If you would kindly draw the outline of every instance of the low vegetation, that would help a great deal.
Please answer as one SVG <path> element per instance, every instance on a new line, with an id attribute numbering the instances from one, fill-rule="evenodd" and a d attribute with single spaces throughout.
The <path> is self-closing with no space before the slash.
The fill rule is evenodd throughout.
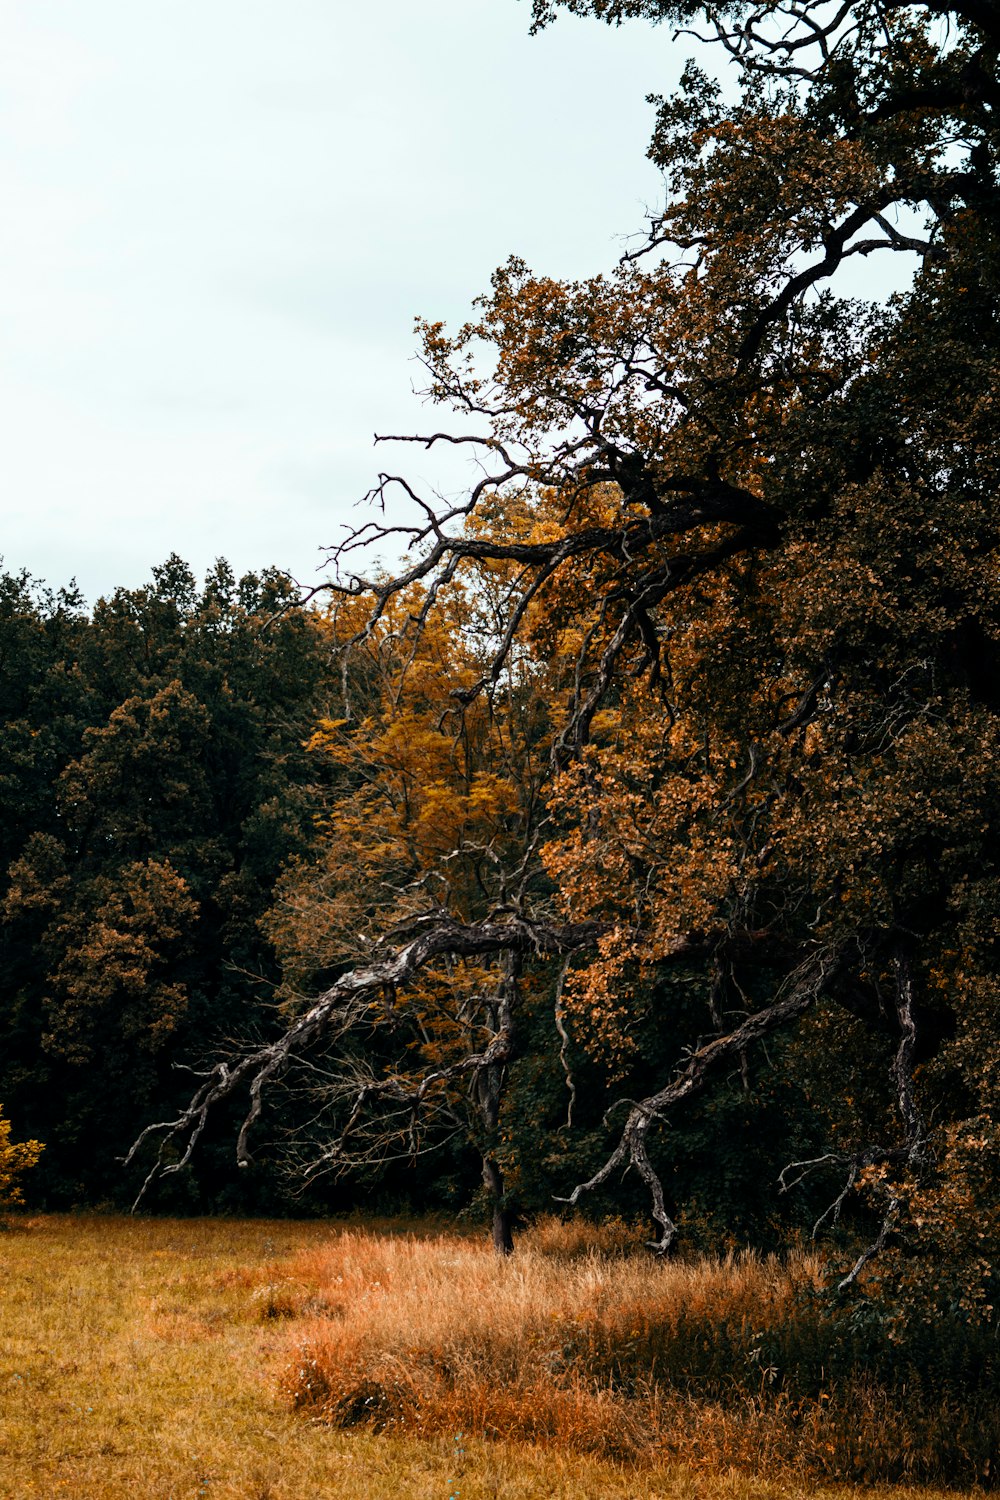
<path id="1" fill-rule="evenodd" d="M 0 1210 L 24 1201 L 20 1178 L 36 1164 L 44 1147 L 37 1141 L 15 1142 L 11 1141 L 11 1126 L 9 1121 L 3 1118 L 3 1109 L 0 1105 Z"/>
<path id="2" fill-rule="evenodd" d="M 145 1220 L 69 1215 L 16 1219 L 0 1238 L 0 1497 L 4 1500 L 120 1500 L 125 1494 L 137 1500 L 389 1500 L 444 1500 L 460 1487 L 463 1500 L 520 1500 L 577 1496 L 600 1500 L 689 1495 L 685 1477 L 661 1476 L 637 1486 L 625 1468 L 517 1445 L 489 1445 L 450 1433 L 432 1441 L 331 1431 L 294 1413 L 273 1380 L 287 1331 L 260 1287 L 284 1280 L 290 1256 L 331 1245 L 331 1229 L 324 1224 L 228 1220 Z M 765 1487 L 723 1486 L 723 1495 L 765 1497 L 785 1493 Z"/>
<path id="3" fill-rule="evenodd" d="M 679 1464 L 703 1473 L 789 1474 L 869 1483 L 907 1480 L 988 1481 L 992 1457 L 1000 1448 L 995 1341 L 943 1316 L 930 1325 L 907 1329 L 875 1321 L 867 1302 L 862 1317 L 830 1303 L 827 1271 L 818 1255 L 800 1252 L 784 1260 L 743 1256 L 665 1264 L 637 1251 L 621 1224 L 594 1230 L 550 1221 L 530 1232 L 519 1255 L 501 1262 L 480 1241 L 386 1236 L 364 1229 L 346 1230 L 331 1244 L 301 1251 L 278 1282 L 258 1283 L 256 1294 L 272 1316 L 298 1316 L 282 1384 L 296 1407 L 338 1426 L 438 1434 L 461 1430 L 490 1438 L 524 1440 L 646 1465 Z"/>
<path id="4" fill-rule="evenodd" d="M 803 1312 L 822 1270 L 805 1255 L 784 1271 L 775 1263 L 749 1260 L 662 1267 L 627 1253 L 629 1236 L 619 1224 L 596 1231 L 543 1223 L 513 1260 L 498 1260 L 480 1238 L 436 1227 L 67 1216 L 13 1219 L 0 1240 L 0 1498 L 43 1497 L 262 1500 L 383 1500 L 393 1497 L 517 1500 L 588 1497 L 592 1500 L 782 1500 L 824 1493 L 814 1474 L 845 1475 L 863 1451 L 871 1479 L 882 1471 L 914 1476 L 979 1427 L 981 1444 L 990 1440 L 984 1393 L 963 1412 L 958 1384 L 937 1388 L 930 1370 L 909 1415 L 856 1381 L 804 1400 L 770 1364 L 776 1335 L 804 1361 L 821 1322 Z M 934 1500 L 939 1491 L 884 1489 L 882 1495 Z M 838 1500 L 861 1494 L 840 1481 Z"/>

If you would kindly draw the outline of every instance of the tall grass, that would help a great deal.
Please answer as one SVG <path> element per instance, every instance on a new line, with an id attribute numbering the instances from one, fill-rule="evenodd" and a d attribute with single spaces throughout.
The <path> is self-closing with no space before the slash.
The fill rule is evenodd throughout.
<path id="1" fill-rule="evenodd" d="M 450 1432 L 435 1438 L 376 1436 L 361 1428 L 346 1433 L 303 1421 L 277 1394 L 270 1374 L 289 1325 L 260 1288 L 285 1284 L 287 1257 L 310 1245 L 317 1256 L 333 1235 L 329 1224 L 225 1220 L 129 1220 L 114 1216 L 49 1215 L 22 1218 L 0 1233 L 0 1500 L 306 1500 L 444 1500 L 460 1488 L 462 1500 L 691 1500 L 691 1485 L 683 1474 L 649 1475 L 638 1481 L 630 1470 L 549 1449 L 479 1443 Z M 719 1500 L 762 1500 L 763 1493 L 722 1487 Z"/>
<path id="2" fill-rule="evenodd" d="M 516 1257 L 499 1261 L 487 1246 L 444 1235 L 432 1239 L 388 1238 L 355 1228 L 327 1247 L 305 1251 L 288 1262 L 283 1281 L 266 1292 L 272 1314 L 298 1318 L 280 1384 L 294 1407 L 335 1426 L 430 1434 L 460 1430 L 494 1438 L 529 1440 L 606 1458 L 677 1462 L 699 1471 L 785 1472 L 866 1483 L 912 1480 L 991 1483 L 1000 1440 L 1000 1383 L 990 1342 L 973 1347 L 967 1329 L 941 1323 L 906 1343 L 891 1343 L 877 1325 L 833 1308 L 824 1292 L 827 1270 L 815 1254 L 798 1253 L 783 1261 L 743 1256 L 666 1265 L 628 1251 L 620 1230 L 599 1233 L 547 1222 L 527 1236 Z"/>
<path id="3" fill-rule="evenodd" d="M 723 1403 L 728 1429 L 704 1420 L 713 1403 L 695 1390 L 667 1396 L 663 1377 L 608 1377 L 608 1330 L 627 1305 L 616 1306 L 620 1288 L 635 1292 L 627 1317 L 653 1312 L 642 1300 L 651 1270 L 654 1284 L 671 1279 L 626 1256 L 621 1228 L 542 1225 L 519 1264 L 497 1264 L 491 1251 L 440 1226 L 350 1225 L 239 1220 L 125 1220 L 114 1216 L 35 1216 L 0 1234 L 0 1500 L 821 1500 L 821 1484 L 782 1474 L 771 1465 L 765 1431 L 758 1422 L 758 1461 L 750 1474 L 728 1463 L 717 1436 L 733 1429 L 740 1402 L 756 1400 L 763 1372 L 751 1361 L 749 1387 Z M 693 1293 L 701 1277 L 707 1294 L 726 1268 L 686 1268 Z M 829 1500 L 872 1500 L 871 1489 L 838 1485 Z M 620 1369 L 641 1370 L 642 1350 L 613 1350 Z M 897 1500 L 933 1500 L 912 1488 L 892 1492 Z M 590 1351 L 591 1373 L 567 1364 Z M 748 1264 L 740 1274 L 756 1278 L 772 1274 Z"/>

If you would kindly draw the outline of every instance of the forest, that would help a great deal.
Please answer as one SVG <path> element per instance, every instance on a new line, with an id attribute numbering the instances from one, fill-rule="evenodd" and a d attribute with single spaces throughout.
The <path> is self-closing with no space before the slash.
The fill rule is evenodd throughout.
<path id="1" fill-rule="evenodd" d="M 510 259 L 459 330 L 419 325 L 427 391 L 443 413 L 415 447 L 464 446 L 479 459 L 479 479 L 449 507 L 401 474 L 380 474 L 370 520 L 330 555 L 331 583 L 305 592 L 277 573 L 236 580 L 223 562 L 201 586 L 177 557 L 87 612 L 77 596 L 7 574 L 0 595 L 0 680 L 4 725 L 0 829 L 0 1103 L 14 1134 L 0 1137 L 0 1165 L 31 1205 L 49 1210 L 107 1205 L 155 1214 L 439 1211 L 490 1227 L 496 1251 L 510 1256 L 540 1215 L 640 1224 L 649 1259 L 669 1266 L 699 1255 L 818 1253 L 828 1352 L 900 1393 L 933 1352 L 938 1384 L 968 1417 L 960 1457 L 928 1459 L 926 1473 L 989 1482 L 995 1412 L 1000 1183 L 1000 565 L 998 370 L 1000 347 L 1000 11 L 985 0 L 535 0 L 536 30 L 568 11 L 619 25 L 652 20 L 703 43 L 677 94 L 656 99 L 650 152 L 666 197 L 612 274 L 564 283 Z M 866 299 L 846 272 L 891 260 L 899 290 Z M 818 1401 L 811 1358 L 785 1353 L 786 1392 Z"/>

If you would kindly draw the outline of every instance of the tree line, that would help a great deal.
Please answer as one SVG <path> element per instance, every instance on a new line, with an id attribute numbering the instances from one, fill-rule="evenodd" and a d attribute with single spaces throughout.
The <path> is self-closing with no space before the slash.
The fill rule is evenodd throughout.
<path id="1" fill-rule="evenodd" d="M 56 1206 L 123 1200 L 121 1160 L 135 1134 L 185 1088 L 177 1067 L 200 1065 L 208 1052 L 273 1026 L 277 958 L 258 926 L 282 863 L 310 837 L 314 779 L 303 745 L 325 661 L 323 639 L 306 613 L 282 610 L 294 591 L 278 573 L 237 580 L 221 563 L 199 589 L 187 566 L 172 556 L 144 589 L 117 591 L 88 613 L 74 588 L 52 593 L 21 574 L 0 577 L 0 691 L 5 740 L 0 790 L 0 1097 L 19 1135 L 35 1136 L 47 1146 L 30 1188 L 35 1199 Z M 207 1166 L 174 1205 L 225 1202 L 225 1190 Z"/>
<path id="2" fill-rule="evenodd" d="M 222 562 L 199 588 L 186 565 L 174 556 L 139 590 L 120 590 L 88 612 L 74 589 L 52 592 L 20 574 L 0 578 L 0 680 L 4 721 L 2 934 L 0 938 L 0 1099 L 18 1135 L 45 1143 L 40 1163 L 23 1181 L 33 1204 L 54 1207 L 131 1204 L 139 1184 L 121 1163 L 136 1136 L 183 1105 L 193 1072 L 278 1040 L 314 995 L 379 947 L 385 931 L 447 909 L 469 926 L 506 898 L 510 869 L 530 861 L 547 813 L 550 750 L 569 668 L 526 656 L 504 682 L 504 701 L 456 704 L 488 667 L 505 605 L 506 581 L 488 573 L 440 598 L 433 622 L 422 619 L 425 591 L 400 599 L 362 645 L 352 639 L 366 621 L 369 599 L 335 611 L 300 607 L 292 582 L 277 573 L 236 581 Z M 549 1209 L 608 1144 L 601 1118 L 621 1072 L 616 1052 L 587 1046 L 583 1018 L 571 1020 L 543 964 L 518 1000 L 517 1046 L 497 1055 L 484 1082 L 467 1065 L 470 1039 L 489 1047 L 497 1026 L 489 954 L 483 967 L 461 963 L 415 987 L 405 1006 L 355 1015 L 329 1071 L 281 1092 L 254 1171 L 233 1171 L 234 1116 L 213 1123 L 182 1170 L 171 1170 L 144 1205 L 158 1211 L 318 1212 L 371 1200 L 373 1190 L 387 1206 L 480 1211 L 483 1171 L 505 1243 L 519 1217 Z M 680 1175 L 690 1188 L 689 1227 L 708 1244 L 755 1233 L 776 1244 L 784 1215 L 759 1186 L 783 1165 L 792 1084 L 767 1078 L 764 1099 L 745 1073 L 688 1126 Z M 700 1022 L 699 978 L 694 971 L 664 982 L 681 1019 L 636 1027 L 632 1050 L 643 1080 Z M 408 1072 L 440 1070 L 443 1088 L 411 1122 L 405 1098 L 354 1129 L 343 1160 L 332 1151 L 359 1089 L 405 1093 Z M 757 1172 L 726 1143 L 755 1120 Z M 641 1213 L 642 1196 L 627 1187 L 604 1198 L 601 1209 Z"/>

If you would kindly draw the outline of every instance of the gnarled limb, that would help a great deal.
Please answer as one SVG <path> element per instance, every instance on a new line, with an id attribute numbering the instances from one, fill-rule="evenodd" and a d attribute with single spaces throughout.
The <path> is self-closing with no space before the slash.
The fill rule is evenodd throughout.
<path id="1" fill-rule="evenodd" d="M 718 1063 L 740 1054 L 753 1043 L 775 1031 L 807 1010 L 840 976 L 847 960 L 847 946 L 825 947 L 807 956 L 789 976 L 778 999 L 770 1006 L 758 1011 L 727 1035 L 716 1038 L 697 1049 L 685 1061 L 674 1080 L 659 1091 L 631 1105 L 619 1143 L 612 1154 L 592 1179 L 578 1185 L 569 1197 L 559 1200 L 575 1207 L 582 1195 L 602 1185 L 621 1164 L 634 1167 L 650 1190 L 653 1218 L 660 1227 L 660 1237 L 649 1245 L 658 1254 L 669 1253 L 676 1237 L 676 1228 L 666 1211 L 662 1185 L 647 1155 L 646 1140 L 652 1121 L 663 1117 L 666 1110 L 697 1092 Z"/>
<path id="2" fill-rule="evenodd" d="M 927 1159 L 927 1137 L 925 1124 L 915 1101 L 913 1090 L 913 1068 L 917 1037 L 917 1028 L 914 1008 L 912 975 L 909 956 L 901 943 L 893 954 L 896 995 L 896 1012 L 901 1034 L 891 1071 L 904 1130 L 904 1141 L 901 1146 L 883 1153 L 875 1153 L 866 1165 L 892 1161 L 917 1172 Z M 855 1282 L 865 1266 L 883 1250 L 896 1226 L 902 1205 L 901 1195 L 890 1185 L 885 1188 L 886 1206 L 877 1239 L 864 1250 L 848 1273 L 838 1284 L 838 1291 L 844 1291 Z"/>
<path id="3" fill-rule="evenodd" d="M 919 1170 L 927 1156 L 927 1137 L 926 1128 L 913 1094 L 913 1067 L 917 1036 L 911 969 L 908 953 L 898 944 L 892 956 L 895 985 L 895 1008 L 901 1037 L 890 1070 L 904 1132 L 903 1143 L 890 1146 L 872 1146 L 853 1153 L 829 1152 L 815 1158 L 789 1163 L 778 1176 L 781 1191 L 789 1191 L 823 1167 L 839 1167 L 845 1171 L 843 1182 L 835 1197 L 815 1222 L 812 1233 L 814 1239 L 826 1222 L 836 1222 L 845 1201 L 857 1185 L 862 1173 L 871 1168 L 889 1166 Z M 838 1290 L 844 1291 L 855 1282 L 866 1265 L 885 1248 L 897 1224 L 902 1203 L 900 1195 L 890 1185 L 884 1188 L 886 1206 L 876 1239 L 859 1255 L 851 1269 L 839 1283 Z"/>
<path id="4" fill-rule="evenodd" d="M 249 1135 L 262 1110 L 264 1096 L 292 1064 L 345 1036 L 382 1007 L 385 994 L 407 985 L 434 960 L 446 958 L 486 958 L 505 955 L 556 955 L 592 945 L 601 931 L 597 923 L 543 924 L 510 914 L 503 920 L 464 924 L 442 913 L 432 913 L 408 925 L 418 933 L 386 960 L 350 970 L 330 988 L 275 1041 L 248 1052 L 234 1063 L 221 1061 L 203 1075 L 203 1081 L 184 1110 L 172 1119 L 156 1122 L 142 1132 L 124 1159 L 129 1165 L 145 1142 L 158 1136 L 161 1146 L 132 1208 L 137 1207 L 155 1178 L 177 1172 L 188 1164 L 213 1108 L 240 1090 L 249 1092 L 250 1102 L 237 1143 L 237 1163 L 249 1165 Z M 446 1068 L 432 1069 L 412 1087 L 396 1079 L 368 1079 L 353 1089 L 352 1123 L 369 1100 L 384 1096 L 409 1109 L 420 1108 L 433 1083 L 469 1072 L 489 1078 L 492 1070 L 503 1066 L 510 1047 L 510 1026 L 500 1025 L 490 1046 L 483 1053 L 471 1052 Z M 181 1142 L 181 1154 L 175 1162 L 165 1159 L 169 1147 Z M 332 1162 L 336 1145 L 325 1155 Z"/>

